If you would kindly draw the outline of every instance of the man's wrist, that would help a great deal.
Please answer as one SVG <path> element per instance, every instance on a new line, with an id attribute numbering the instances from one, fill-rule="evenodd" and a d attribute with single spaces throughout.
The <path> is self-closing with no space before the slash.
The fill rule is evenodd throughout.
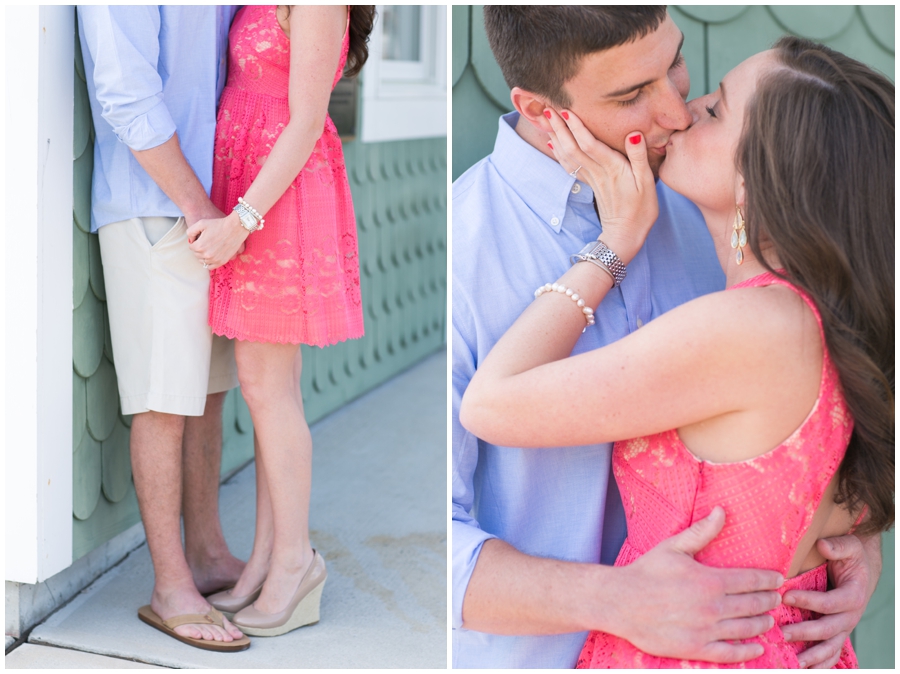
<path id="1" fill-rule="evenodd" d="M 182 212 L 189 226 L 201 220 L 221 218 L 224 214 L 208 198 L 192 200 L 182 204 L 177 204 Z"/>
<path id="2" fill-rule="evenodd" d="M 484 543 L 466 589 L 462 607 L 463 628 L 471 630 L 502 635 L 550 635 L 602 629 L 612 632 L 613 621 L 603 616 L 614 583 L 612 578 L 622 570 L 613 567 L 536 557 L 522 553 L 500 539 L 490 539 Z"/>
<path id="3" fill-rule="evenodd" d="M 615 235 L 609 232 L 603 232 L 597 239 L 604 243 L 619 259 L 626 267 L 638 253 L 643 244 L 643 241 L 637 241 L 632 237 Z"/>
<path id="4" fill-rule="evenodd" d="M 578 611 L 575 618 L 583 631 L 601 631 L 623 637 L 621 627 L 623 623 L 619 603 L 620 598 L 618 590 L 626 580 L 620 577 L 624 574 L 626 567 L 615 567 L 597 564 L 583 566 L 583 585 L 578 593 L 583 599 L 577 603 Z"/>

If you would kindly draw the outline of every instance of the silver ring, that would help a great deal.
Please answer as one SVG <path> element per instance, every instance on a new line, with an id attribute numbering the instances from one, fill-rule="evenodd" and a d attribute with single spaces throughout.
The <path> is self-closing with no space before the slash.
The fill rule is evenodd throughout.
<path id="1" fill-rule="evenodd" d="M 204 268 L 204 269 L 208 269 L 209 268 L 209 264 L 205 261 L 201 261 Z"/>
<path id="2" fill-rule="evenodd" d="M 583 167 L 580 165 L 575 169 L 568 174 L 571 176 L 577 179 L 577 172 Z"/>

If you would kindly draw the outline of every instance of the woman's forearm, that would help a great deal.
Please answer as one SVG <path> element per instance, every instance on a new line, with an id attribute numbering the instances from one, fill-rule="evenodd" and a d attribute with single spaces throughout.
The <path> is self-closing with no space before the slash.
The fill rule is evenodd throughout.
<path id="1" fill-rule="evenodd" d="M 545 364 L 563 359 L 570 355 L 583 329 L 597 329 L 589 327 L 583 310 L 566 294 L 551 292 L 536 298 L 492 349 L 487 358 L 478 367 L 465 393 L 460 410 L 460 423 L 478 437 L 490 441 L 496 424 L 514 415 L 517 411 L 509 408 L 517 398 L 511 393 L 517 385 L 515 376 Z M 596 308 L 614 285 L 611 276 L 591 262 L 579 262 L 556 282 L 571 289 L 583 299 L 586 307 Z M 524 293 L 535 289 L 523 289 Z"/>
<path id="2" fill-rule="evenodd" d="M 306 164 L 324 128 L 324 114 L 319 124 L 319 115 L 310 115 L 315 121 L 292 119 L 278 138 L 258 175 L 244 195 L 244 199 L 263 215 L 279 200 Z"/>

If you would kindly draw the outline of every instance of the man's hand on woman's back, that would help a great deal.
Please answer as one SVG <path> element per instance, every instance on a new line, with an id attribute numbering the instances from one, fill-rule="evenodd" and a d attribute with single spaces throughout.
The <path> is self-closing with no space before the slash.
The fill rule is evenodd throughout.
<path id="1" fill-rule="evenodd" d="M 612 618 L 613 630 L 606 626 L 601 629 L 626 639 L 643 651 L 662 657 L 701 660 L 718 663 L 743 662 L 762 655 L 763 647 L 757 643 L 745 644 L 730 642 L 760 635 L 772 627 L 774 620 L 766 613 L 781 604 L 781 596 L 776 590 L 784 583 L 781 574 L 770 570 L 712 568 L 696 562 L 693 557 L 716 537 L 725 523 L 724 511 L 717 506 L 709 516 L 682 532 L 665 540 L 633 563 L 620 568 L 622 576 L 616 583 L 617 596 L 606 606 L 596 609 L 607 614 L 597 616 L 605 624 Z"/>
<path id="2" fill-rule="evenodd" d="M 818 642 L 799 654 L 801 667 L 816 668 L 831 668 L 837 663 L 843 644 L 860 620 L 876 588 L 881 572 L 882 564 L 880 534 L 862 540 L 853 534 L 819 540 L 818 549 L 828 561 L 829 579 L 834 588 L 827 592 L 817 592 L 793 590 L 785 593 L 784 602 L 789 605 L 813 611 L 822 614 L 821 618 L 785 627 L 783 631 L 787 641 L 807 641 Z"/>

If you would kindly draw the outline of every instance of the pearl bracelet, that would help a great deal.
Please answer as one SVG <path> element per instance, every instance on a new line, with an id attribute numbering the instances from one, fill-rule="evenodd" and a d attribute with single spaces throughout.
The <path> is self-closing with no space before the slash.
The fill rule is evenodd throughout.
<path id="1" fill-rule="evenodd" d="M 256 219 L 260 224 L 258 229 L 262 229 L 265 221 L 261 214 L 246 201 L 245 201 L 243 197 L 238 197 L 238 203 L 244 206 Z"/>
<path id="2" fill-rule="evenodd" d="M 561 284 L 555 283 L 547 283 L 535 290 L 534 297 L 538 299 L 543 293 L 556 292 L 562 294 L 570 298 L 581 310 L 585 317 L 587 324 L 585 328 L 582 332 L 585 332 L 586 328 L 595 324 L 594 312 L 590 306 L 586 306 L 584 300 L 570 288 L 568 288 Z"/>

